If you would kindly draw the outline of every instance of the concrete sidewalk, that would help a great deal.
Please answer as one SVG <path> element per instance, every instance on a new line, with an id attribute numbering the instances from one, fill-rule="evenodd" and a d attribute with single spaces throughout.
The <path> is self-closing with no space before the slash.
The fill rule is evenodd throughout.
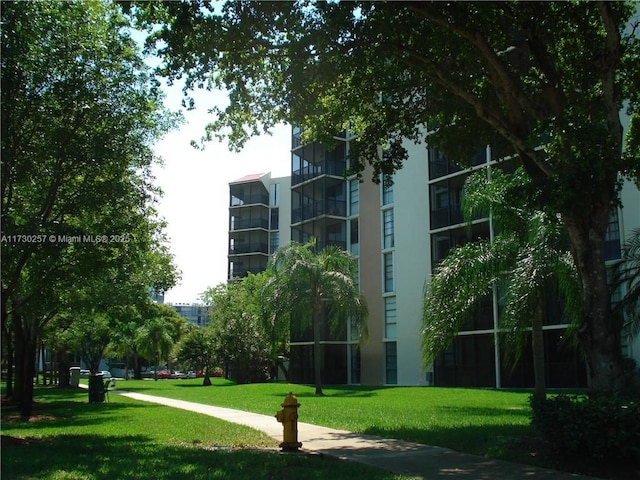
<path id="1" fill-rule="evenodd" d="M 308 453 L 321 454 L 370 465 L 399 474 L 426 480 L 433 480 L 445 478 L 505 480 L 539 479 L 550 480 L 586 480 L 592 477 L 576 475 L 457 452 L 449 449 L 355 433 L 298 422 L 298 436 L 303 445 L 301 451 Z M 263 431 L 276 440 L 282 441 L 282 425 L 275 420 L 275 407 L 273 416 L 263 415 L 220 407 L 118 390 L 109 390 L 109 394 L 117 394 L 138 400 L 196 412 Z"/>

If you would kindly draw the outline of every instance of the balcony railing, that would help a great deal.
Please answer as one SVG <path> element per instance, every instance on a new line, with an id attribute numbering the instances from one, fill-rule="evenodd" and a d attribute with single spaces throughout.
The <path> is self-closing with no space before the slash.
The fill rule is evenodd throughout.
<path id="1" fill-rule="evenodd" d="M 253 194 L 255 195 L 239 196 L 234 195 L 231 197 L 230 204 L 231 207 L 257 204 L 262 204 L 269 205 L 269 196 L 265 194 Z"/>
<path id="2" fill-rule="evenodd" d="M 230 231 L 253 229 L 259 229 L 257 228 L 268 229 L 269 227 L 269 223 L 268 219 L 236 219 L 231 222 L 230 227 Z"/>
<path id="3" fill-rule="evenodd" d="M 267 243 L 257 242 L 247 243 L 243 243 L 230 246 L 229 251 L 229 255 L 255 254 L 268 254 L 268 247 Z"/>
<path id="4" fill-rule="evenodd" d="M 257 274 L 264 271 L 266 267 L 260 268 L 262 267 L 253 267 L 251 268 L 246 268 L 234 269 L 229 275 L 229 280 L 232 280 L 236 278 L 242 278 L 246 277 L 250 273 Z"/>
<path id="5" fill-rule="evenodd" d="M 293 172 L 291 179 L 293 185 L 324 175 L 330 175 L 343 177 L 346 169 L 346 161 L 326 161 L 322 163 L 309 165 Z"/>
<path id="6" fill-rule="evenodd" d="M 328 215 L 344 217 L 346 216 L 346 202 L 341 200 L 329 199 L 325 200 L 317 201 L 302 207 L 292 209 L 292 223 L 296 223 L 323 215 Z"/>

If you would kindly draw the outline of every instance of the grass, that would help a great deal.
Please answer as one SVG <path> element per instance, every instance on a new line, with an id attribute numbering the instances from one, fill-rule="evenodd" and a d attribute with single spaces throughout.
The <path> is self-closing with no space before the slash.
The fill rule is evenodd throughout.
<path id="1" fill-rule="evenodd" d="M 491 390 L 452 388 L 397 387 L 389 388 L 344 386 L 323 388 L 325 396 L 316 397 L 314 387 L 281 383 L 237 385 L 222 379 L 215 379 L 213 387 L 201 387 L 202 379 L 175 381 L 119 381 L 116 388 L 142 393 L 250 411 L 273 416 L 290 390 L 298 397 L 300 421 L 352 431 L 450 448 L 463 452 L 521 461 L 527 460 L 505 447 L 511 439 L 532 435 L 530 424 L 529 393 Z"/>
<path id="2" fill-rule="evenodd" d="M 17 421 L 17 411 L 5 405 L 2 410 L 2 460 L 0 475 L 3 479 L 94 480 L 125 478 L 129 480 L 158 479 L 232 479 L 244 480 L 345 479 L 399 480 L 407 478 L 362 465 L 302 454 L 280 454 L 273 439 L 255 430 L 186 411 L 140 402 L 112 394 L 108 404 L 87 403 L 87 391 L 36 387 L 36 403 L 32 422 Z"/>
<path id="3" fill-rule="evenodd" d="M 323 388 L 325 396 L 315 396 L 315 387 L 280 383 L 237 385 L 223 379 L 214 379 L 213 387 L 203 387 L 201 379 L 184 380 L 142 381 L 118 381 L 118 389 L 273 415 L 289 392 L 296 394 L 300 405 L 298 421 L 449 448 L 458 451 L 615 480 L 640 480 L 640 468 L 633 463 L 607 462 L 595 459 L 565 458 L 550 446 L 536 437 L 530 423 L 529 391 L 514 391 L 482 389 L 422 387 L 375 387 L 337 386 Z"/>

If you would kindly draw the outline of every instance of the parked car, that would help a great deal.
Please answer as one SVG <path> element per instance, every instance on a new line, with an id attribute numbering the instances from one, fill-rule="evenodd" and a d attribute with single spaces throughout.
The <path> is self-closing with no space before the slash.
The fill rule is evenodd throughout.
<path id="1" fill-rule="evenodd" d="M 82 378 L 86 378 L 90 376 L 90 370 L 86 369 L 81 369 L 80 372 L 80 377 Z"/>
<path id="2" fill-rule="evenodd" d="M 188 372 L 187 373 L 187 378 L 196 378 L 197 376 L 196 372 L 194 371 L 190 371 Z"/>
<path id="3" fill-rule="evenodd" d="M 179 371 L 175 371 L 175 372 L 171 374 L 171 378 L 178 379 L 184 379 L 188 378 L 188 377 L 187 373 Z"/>
<path id="4" fill-rule="evenodd" d="M 171 373 L 167 370 L 162 370 L 157 373 L 157 378 L 166 379 L 171 378 Z"/>
<path id="5" fill-rule="evenodd" d="M 98 373 L 102 373 L 103 378 L 106 379 L 110 379 L 112 378 L 112 374 L 108 371 L 104 371 L 104 370 Z"/>

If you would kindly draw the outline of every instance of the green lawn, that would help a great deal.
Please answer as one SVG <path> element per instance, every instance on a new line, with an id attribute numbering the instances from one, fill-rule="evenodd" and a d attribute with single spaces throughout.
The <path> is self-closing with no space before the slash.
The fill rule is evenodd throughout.
<path id="1" fill-rule="evenodd" d="M 274 415 L 286 395 L 291 391 L 298 396 L 300 421 L 363 433 L 371 434 L 445 447 L 471 453 L 520 460 L 513 457 L 513 452 L 505 452 L 502 447 L 512 439 L 532 433 L 530 425 L 529 393 L 476 389 L 409 387 L 382 388 L 345 386 L 323 388 L 325 396 L 319 397 L 314 394 L 314 387 L 281 383 L 237 385 L 222 379 L 215 379 L 213 387 L 201 387 L 202 379 L 188 380 L 118 381 L 116 389 L 155 395 L 244 410 L 270 415 Z"/>
<path id="2" fill-rule="evenodd" d="M 2 457 L 0 477 L 4 479 L 100 480 L 123 479 L 131 480 L 170 479 L 297 480 L 301 479 L 398 480 L 405 478 L 362 465 L 300 454 L 279 454 L 275 440 L 255 430 L 186 411 L 140 402 L 111 393 L 109 403 L 88 404 L 86 391 L 78 390 L 36 387 L 37 402 L 31 422 L 15 420 L 16 410 L 3 404 L 2 413 Z"/>

